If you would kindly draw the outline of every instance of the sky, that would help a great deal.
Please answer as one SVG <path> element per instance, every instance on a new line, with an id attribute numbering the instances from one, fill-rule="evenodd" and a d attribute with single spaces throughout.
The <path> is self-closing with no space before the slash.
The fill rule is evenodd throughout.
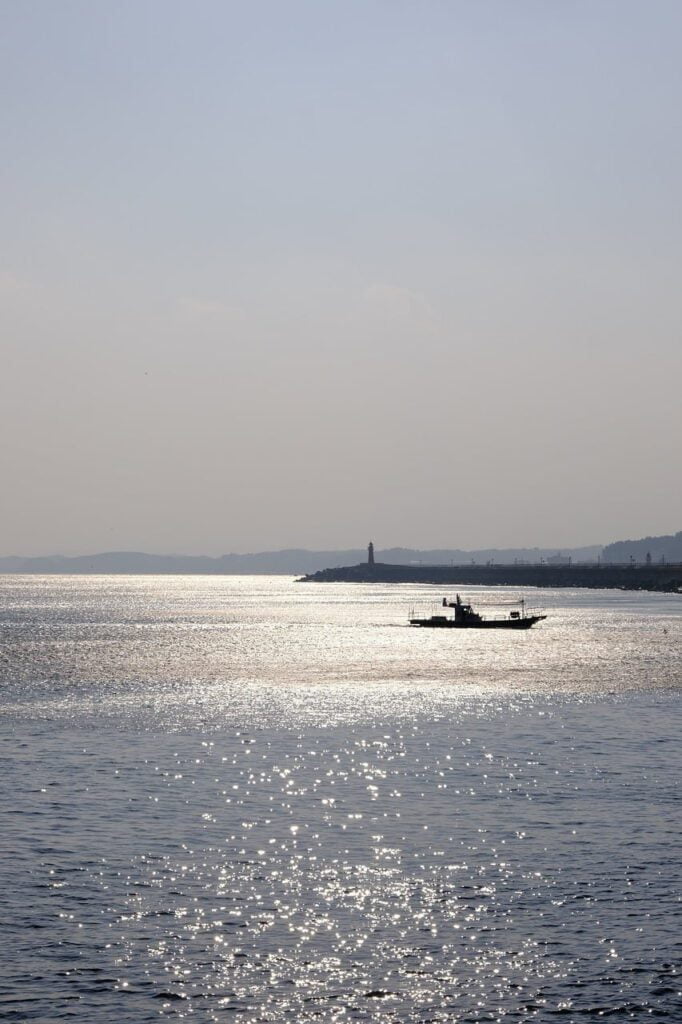
<path id="1" fill-rule="evenodd" d="M 0 554 L 72 554 L 111 550 L 214 554 L 293 547 L 449 547 L 573 546 L 682 530 L 682 318 L 679 277 L 682 260 L 682 5 L 676 0 L 325 0 L 0 0 L 0 214 L 0 473 Z"/>

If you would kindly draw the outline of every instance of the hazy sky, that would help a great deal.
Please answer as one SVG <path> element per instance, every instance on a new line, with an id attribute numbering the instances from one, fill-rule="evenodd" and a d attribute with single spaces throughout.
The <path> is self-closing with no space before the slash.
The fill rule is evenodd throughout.
<path id="1" fill-rule="evenodd" d="M 2 230 L 0 237 L 2 500 L 0 554 L 73 553 L 116 549 L 208 553 L 299 546 L 451 546 L 574 545 L 682 530 L 682 326 L 680 280 L 682 261 L 682 4 L 677 0 L 267 0 L 0 0 Z"/>

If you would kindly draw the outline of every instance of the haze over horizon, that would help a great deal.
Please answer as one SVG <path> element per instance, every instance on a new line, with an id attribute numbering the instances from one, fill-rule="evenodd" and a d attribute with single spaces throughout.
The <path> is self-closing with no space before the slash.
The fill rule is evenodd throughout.
<path id="1" fill-rule="evenodd" d="M 0 2 L 3 161 L 3 245 L 0 251 L 2 501 L 0 555 L 128 551 L 217 555 L 228 552 L 355 548 L 372 538 L 379 548 L 576 547 L 675 532 L 680 526 L 682 483 L 677 469 L 682 432 L 680 310 L 682 132 L 681 5 L 665 0 L 649 5 L 623 0 L 548 5 L 536 0 L 405 4 L 352 0 L 187 4 L 178 0 L 62 0 L 61 4 Z"/>
<path id="2" fill-rule="evenodd" d="M 300 545 L 291 548 L 243 551 L 228 550 L 217 552 L 195 551 L 144 551 L 136 549 L 128 549 L 101 551 L 77 551 L 66 554 L 62 552 L 41 552 L 36 555 L 27 556 L 20 552 L 0 552 L 0 561 L 6 561 L 15 557 L 24 558 L 85 558 L 98 555 L 119 555 L 123 554 L 148 555 L 172 558 L 191 558 L 254 557 L 271 554 L 281 554 L 291 551 L 301 551 L 311 554 L 344 554 L 353 552 L 361 562 L 366 558 L 366 546 L 356 545 L 348 548 L 336 547 L 325 549 L 313 549 Z M 476 549 L 419 547 L 413 548 L 402 545 L 389 546 L 385 545 L 374 545 L 377 557 L 383 553 L 402 551 L 411 552 L 460 551 L 465 555 L 496 551 L 535 551 L 560 554 L 578 550 L 583 551 L 604 548 L 606 544 L 599 543 L 570 546 L 545 545 L 517 546 L 503 548 L 498 545 L 490 545 Z"/>

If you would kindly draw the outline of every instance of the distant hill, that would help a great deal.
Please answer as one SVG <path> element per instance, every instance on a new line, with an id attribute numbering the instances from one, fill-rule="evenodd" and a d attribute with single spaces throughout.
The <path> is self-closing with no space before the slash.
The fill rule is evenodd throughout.
<path id="1" fill-rule="evenodd" d="M 108 552 L 69 557 L 59 555 L 32 557 L 10 556 L 0 557 L 0 573 L 59 574 L 271 574 L 300 575 L 313 573 L 323 569 L 356 565 L 366 561 L 368 551 L 364 548 L 319 551 L 293 549 L 243 554 L 227 554 L 217 557 L 190 555 L 158 555 L 141 552 Z M 596 545 L 560 550 L 553 548 L 427 549 L 392 548 L 375 551 L 376 562 L 392 565 L 437 565 L 536 564 L 542 561 L 552 565 L 601 561 L 611 563 L 645 562 L 649 553 L 653 562 L 682 562 L 682 530 L 676 534 L 615 542 L 603 547 Z"/>
<path id="2" fill-rule="evenodd" d="M 271 573 L 295 574 L 358 561 L 366 556 L 366 551 L 313 552 L 302 550 L 287 550 L 247 554 L 229 554 L 217 557 L 186 555 L 158 555 L 141 552 L 109 552 L 70 557 L 63 556 L 15 557 L 0 558 L 0 573 L 18 573 L 51 574 L 56 573 L 79 574 L 95 573 L 114 574 L 245 574 Z"/>
<path id="3" fill-rule="evenodd" d="M 632 559 L 636 562 L 645 562 L 649 554 L 653 562 L 659 562 L 682 563 L 682 530 L 675 534 L 643 538 L 638 540 L 627 540 L 615 542 L 603 547 L 602 560 L 609 563 L 627 563 Z"/>
<path id="4" fill-rule="evenodd" d="M 358 564 L 367 560 L 367 550 L 357 549 L 318 551 L 295 549 L 245 554 L 228 554 L 218 557 L 183 555 L 157 555 L 140 552 L 109 552 L 78 556 L 0 557 L 0 573 L 65 574 L 274 574 L 296 575 L 312 573 L 322 569 Z M 425 550 L 397 548 L 376 551 L 376 560 L 390 564 L 419 564 L 428 565 L 471 564 L 527 562 L 533 564 L 543 560 L 595 561 L 602 551 L 599 545 L 556 552 L 556 548 L 462 550 L 458 549 L 439 549 Z"/>

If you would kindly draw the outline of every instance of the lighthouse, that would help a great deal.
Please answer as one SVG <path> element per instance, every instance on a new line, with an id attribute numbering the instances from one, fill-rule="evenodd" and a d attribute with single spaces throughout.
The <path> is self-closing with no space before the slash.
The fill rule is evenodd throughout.
<path id="1" fill-rule="evenodd" d="M 368 565 L 372 566 L 375 564 L 374 555 L 374 546 L 371 540 L 368 545 Z"/>

